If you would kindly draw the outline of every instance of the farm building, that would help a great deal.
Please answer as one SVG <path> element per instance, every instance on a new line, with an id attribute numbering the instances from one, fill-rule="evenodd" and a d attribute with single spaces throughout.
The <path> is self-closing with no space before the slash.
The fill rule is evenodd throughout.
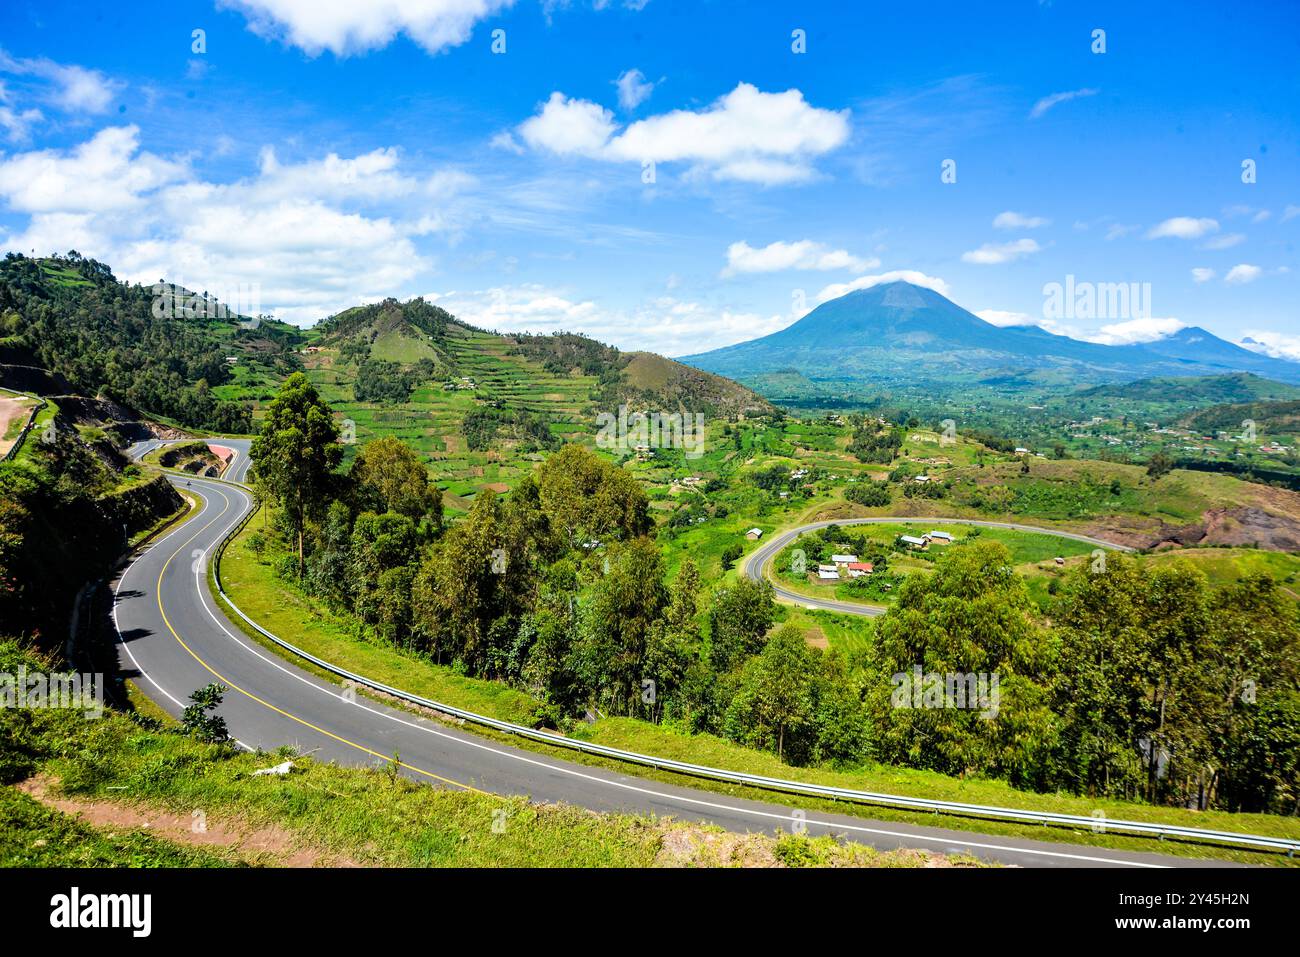
<path id="1" fill-rule="evenodd" d="M 751 528 L 746 534 L 746 538 L 751 541 L 756 541 L 761 537 L 763 533 L 761 529 L 757 528 Z"/>

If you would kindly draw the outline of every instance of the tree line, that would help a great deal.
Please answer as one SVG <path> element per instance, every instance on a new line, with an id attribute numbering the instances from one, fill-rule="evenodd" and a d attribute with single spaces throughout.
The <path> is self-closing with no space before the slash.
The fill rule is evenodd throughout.
<path id="1" fill-rule="evenodd" d="M 669 575 L 645 494 L 631 474 L 580 446 L 563 446 L 505 496 L 480 491 L 463 519 L 444 523 L 439 492 L 415 452 L 391 437 L 368 443 L 344 473 L 332 415 L 304 376 L 288 379 L 252 448 L 257 480 L 290 553 L 281 558 L 281 573 L 308 591 L 358 616 L 388 641 L 464 672 L 526 689 L 542 702 L 534 721 L 556 727 L 590 713 L 637 717 L 771 751 L 790 763 L 858 766 L 871 761 L 1002 780 L 1027 789 L 1113 796 L 1190 806 L 1297 813 L 1300 803 L 1300 620 L 1270 579 L 1259 575 L 1216 590 L 1187 565 L 1144 568 L 1134 559 L 1112 555 L 1069 573 L 1044 619 L 1001 543 L 977 541 L 954 546 L 933 574 L 908 576 L 867 646 L 853 657 L 809 647 L 799 627 L 782 625 L 769 584 L 741 579 L 704 589 L 697 564 L 687 558 Z M 997 701 L 953 702 L 942 693 L 952 678 L 996 680 Z M 938 676 L 938 695 L 898 696 L 898 678 L 919 669 L 927 682 Z"/>

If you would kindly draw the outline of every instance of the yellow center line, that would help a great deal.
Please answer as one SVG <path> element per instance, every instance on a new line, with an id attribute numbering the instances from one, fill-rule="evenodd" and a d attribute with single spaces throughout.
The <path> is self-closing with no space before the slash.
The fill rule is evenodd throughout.
<path id="1" fill-rule="evenodd" d="M 481 794 L 489 793 L 471 786 L 439 775 L 378 752 L 326 730 L 278 707 L 242 688 L 215 670 L 184 641 L 172 625 L 163 607 L 162 596 L 163 577 L 174 558 L 229 510 L 231 501 L 222 494 L 226 504 L 220 513 L 174 551 L 164 564 L 158 577 L 156 591 L 158 607 L 165 625 L 180 645 L 205 669 L 224 685 L 273 711 L 332 739 L 387 762 L 391 762 L 410 771 L 455 787 Z"/>

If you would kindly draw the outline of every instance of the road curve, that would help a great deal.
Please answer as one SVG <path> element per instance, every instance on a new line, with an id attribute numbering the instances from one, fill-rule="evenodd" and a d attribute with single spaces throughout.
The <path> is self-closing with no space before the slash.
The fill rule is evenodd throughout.
<path id="1" fill-rule="evenodd" d="M 215 547 L 252 507 L 252 494 L 237 485 L 168 473 L 171 480 L 201 500 L 197 514 L 141 551 L 112 583 L 120 668 L 166 711 L 177 717 L 191 691 L 214 680 L 229 687 L 220 711 L 237 741 L 247 748 L 269 750 L 287 743 L 317 759 L 351 765 L 381 765 L 400 753 L 403 773 L 434 785 L 529 797 L 536 801 L 562 801 L 596 811 L 639 813 L 710 822 L 734 831 L 789 832 L 805 825 L 809 834 L 830 834 L 886 849 L 902 847 L 971 855 L 1011 865 L 1046 867 L 1150 867 L 1204 865 L 1211 862 L 880 821 L 850 815 L 795 812 L 778 799 L 752 800 L 561 760 L 499 743 L 450 725 L 381 704 L 307 672 L 251 640 L 225 616 L 208 589 L 206 562 Z M 231 473 L 243 475 L 247 467 L 247 441 L 221 441 L 240 452 Z"/>
<path id="2" fill-rule="evenodd" d="M 766 570 L 774 557 L 800 534 L 834 525 L 842 526 L 868 524 L 954 524 L 1006 529 L 1043 534 L 1094 545 L 1101 548 L 1132 553 L 1133 548 L 1081 534 L 1023 524 L 967 519 L 926 516 L 903 517 L 876 517 L 820 521 L 799 526 L 779 533 L 750 554 L 742 565 L 742 574 L 754 581 L 759 581 L 766 577 Z M 810 597 L 788 589 L 769 577 L 769 581 L 778 599 L 810 609 L 874 617 L 884 614 L 886 607 L 856 602 Z"/>

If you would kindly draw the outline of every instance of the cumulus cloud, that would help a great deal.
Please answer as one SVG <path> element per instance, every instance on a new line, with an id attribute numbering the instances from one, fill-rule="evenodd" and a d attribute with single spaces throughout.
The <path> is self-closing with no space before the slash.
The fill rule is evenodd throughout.
<path id="1" fill-rule="evenodd" d="M 63 112 L 72 113 L 102 114 L 108 110 L 117 94 L 126 84 L 109 78 L 102 72 L 75 65 L 60 64 L 46 58 L 13 58 L 0 49 L 0 72 L 34 78 L 39 84 L 36 94 L 45 102 Z"/>
<path id="2" fill-rule="evenodd" d="M 599 156 L 608 146 L 610 139 L 617 127 L 612 112 L 593 102 L 569 98 L 557 91 L 553 92 L 538 114 L 519 125 L 518 132 L 524 142 L 534 149 L 542 149 L 561 155 Z"/>
<path id="3" fill-rule="evenodd" d="M 1165 220 L 1150 229 L 1147 234 L 1148 239 L 1166 238 L 1195 239 L 1218 230 L 1219 223 L 1211 218 L 1174 217 Z"/>
<path id="4" fill-rule="evenodd" d="M 1041 251 L 1040 245 L 1034 239 L 1024 238 L 1010 242 L 1001 244 L 987 243 L 975 250 L 971 250 L 962 254 L 961 258 L 963 262 L 986 265 L 1007 263 Z"/>
<path id="5" fill-rule="evenodd" d="M 830 284 L 819 291 L 815 302 L 820 303 L 834 299 L 856 290 L 869 288 L 884 283 L 904 281 L 920 286 L 932 289 L 942 295 L 950 297 L 950 287 L 943 279 L 930 276 L 916 270 L 894 270 L 879 274 L 863 276 L 845 283 Z"/>
<path id="6" fill-rule="evenodd" d="M 13 210 L 37 214 L 63 212 L 99 213 L 136 207 L 144 194 L 189 175 L 183 163 L 166 160 L 139 149 L 139 129 L 134 126 L 106 128 L 87 141 L 69 151 L 45 150 L 15 154 L 0 162 L 0 193 Z"/>
<path id="7" fill-rule="evenodd" d="M 1034 105 L 1029 114 L 1030 119 L 1038 119 L 1058 104 L 1085 97 L 1090 97 L 1097 94 L 1099 90 L 1095 88 L 1083 88 L 1077 90 L 1054 93 L 1039 99 Z"/>
<path id="8" fill-rule="evenodd" d="M 649 117 L 620 128 L 610 111 L 593 102 L 571 98 L 554 91 L 538 113 L 518 126 L 518 135 L 530 147 L 566 156 L 579 156 L 613 162 L 683 162 L 718 179 L 773 185 L 803 181 L 812 177 L 812 160 L 844 144 L 849 136 L 848 112 L 813 108 L 795 88 L 781 93 L 766 93 L 749 84 L 743 83 L 702 110 L 677 110 Z"/>
<path id="9" fill-rule="evenodd" d="M 523 284 L 472 291 L 452 291 L 425 296 L 462 319 L 479 327 L 502 332 L 582 332 L 628 350 L 643 349 L 670 356 L 696 353 L 777 332 L 791 322 L 791 317 L 777 314 L 765 316 L 724 305 L 720 306 L 661 295 L 629 309 L 609 309 L 564 290 L 539 284 Z"/>
<path id="10" fill-rule="evenodd" d="M 1231 284 L 1246 284 L 1254 281 L 1262 275 L 1263 271 L 1260 266 L 1249 264 L 1238 264 L 1231 268 L 1224 277 L 1225 282 Z"/>
<path id="11" fill-rule="evenodd" d="M 1025 313 L 1010 311 L 986 309 L 974 312 L 976 316 L 993 325 L 1000 327 L 1037 326 L 1042 320 Z"/>
<path id="12" fill-rule="evenodd" d="M 743 241 L 732 243 L 727 250 L 728 263 L 721 275 L 725 277 L 745 273 L 763 273 L 790 270 L 826 270 L 847 269 L 858 271 L 878 267 L 879 259 L 854 256 L 844 249 L 833 249 L 809 239 L 795 242 L 776 241 L 762 248 L 755 248 Z"/>
<path id="13" fill-rule="evenodd" d="M 1005 229 L 1037 228 L 1050 224 L 1050 220 L 1042 217 L 1029 216 L 1013 211 L 1005 211 L 995 217 L 992 224 L 994 228 Z"/>
<path id="14" fill-rule="evenodd" d="M 1206 267 L 1194 267 L 1191 271 L 1193 280 L 1198 283 L 1203 283 L 1212 279 L 1216 274 L 1214 269 Z"/>
<path id="15" fill-rule="evenodd" d="M 328 50 L 340 57 L 384 47 L 401 33 L 432 54 L 466 42 L 478 22 L 513 5 L 514 0 L 353 0 L 218 0 L 218 5 L 244 13 L 251 30 L 259 36 L 284 42 L 314 56 Z"/>
<path id="16" fill-rule="evenodd" d="M 1249 329 L 1239 344 L 1248 349 L 1268 356 L 1296 361 L 1300 361 L 1300 336 L 1292 334 L 1280 333 L 1271 330 Z"/>
<path id="17" fill-rule="evenodd" d="M 1104 325 L 1098 331 L 1084 335 L 1088 341 L 1108 345 L 1126 345 L 1156 341 L 1170 336 L 1187 327 L 1185 323 L 1173 317 L 1162 318 L 1150 317 Z"/>
<path id="18" fill-rule="evenodd" d="M 360 301 L 374 301 L 399 289 L 430 265 L 413 245 L 412 237 L 444 228 L 444 209 L 475 182 L 468 174 L 450 168 L 419 176 L 401 171 L 397 150 L 379 149 L 350 158 L 333 154 L 297 163 L 282 163 L 272 150 L 264 150 L 256 174 L 231 183 L 211 183 L 198 178 L 184 161 L 157 156 L 141 148 L 137 127 L 105 128 L 89 140 L 70 149 L 31 151 L 0 158 L 0 197 L 10 209 L 30 214 L 26 228 L 3 237 L 3 248 L 43 254 L 72 248 L 110 263 L 126 280 L 150 283 L 163 279 L 213 290 L 258 289 L 261 310 L 291 322 L 306 323 Z M 384 207 L 397 213 L 377 214 Z"/>
<path id="19" fill-rule="evenodd" d="M 633 110 L 650 97 L 655 87 L 655 83 L 647 80 L 643 73 L 638 69 L 633 68 L 623 72 L 614 82 L 617 89 L 620 106 L 627 111 Z"/>

